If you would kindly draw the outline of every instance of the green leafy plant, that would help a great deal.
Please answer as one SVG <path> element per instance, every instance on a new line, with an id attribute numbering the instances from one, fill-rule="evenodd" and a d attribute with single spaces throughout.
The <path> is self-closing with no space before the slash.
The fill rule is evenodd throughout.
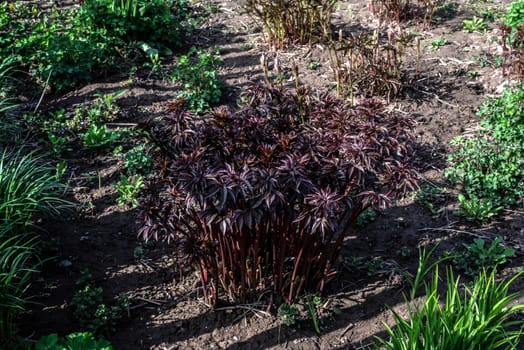
<path id="1" fill-rule="evenodd" d="M 145 239 L 164 239 L 174 243 L 182 264 L 198 266 L 206 300 L 215 305 L 221 290 L 241 300 L 256 298 L 261 289 L 270 288 L 290 304 L 304 292 L 321 293 L 329 277 L 334 273 L 342 243 L 362 211 L 373 205 L 386 204 L 389 197 L 417 188 L 410 162 L 413 120 L 409 117 L 385 110 L 382 104 L 374 100 L 365 100 L 356 107 L 326 95 L 316 98 L 310 95 L 298 95 L 283 87 L 252 83 L 242 95 L 243 106 L 235 114 L 224 107 L 198 117 L 177 105 L 171 114 L 150 125 L 150 134 L 160 154 L 154 160 L 161 177 L 150 180 L 142 205 L 145 220 L 139 234 Z"/>
<path id="2" fill-rule="evenodd" d="M 462 286 L 459 277 L 455 277 L 451 269 L 447 271 L 447 283 L 445 296 L 442 300 L 439 294 L 439 271 L 437 266 L 433 272 L 431 280 L 424 284 L 425 298 L 421 301 L 414 298 L 416 289 L 412 290 L 411 297 L 406 299 L 407 309 L 407 319 L 391 309 L 396 325 L 392 327 L 386 325 L 386 329 L 389 336 L 388 340 L 378 337 L 374 349 L 391 350 L 432 349 L 447 350 L 465 350 L 478 349 L 493 350 L 497 349 L 516 350 L 524 325 L 524 321 L 518 315 L 524 307 L 524 304 L 513 304 L 518 297 L 518 293 L 509 294 L 509 288 L 514 281 L 522 276 L 522 272 L 509 279 L 498 283 L 493 269 L 492 273 L 484 270 L 475 278 L 472 287 Z M 419 266 L 418 280 L 422 281 L 424 277 L 419 271 L 429 271 Z"/>
<path id="3" fill-rule="evenodd" d="M 90 81 L 99 74 L 118 69 L 123 63 L 137 59 L 134 48 L 138 41 L 146 42 L 167 52 L 169 47 L 178 47 L 182 46 L 186 33 L 193 29 L 191 12 L 185 0 L 156 0 L 152 1 L 140 0 L 122 2 L 109 0 L 87 0 L 81 2 L 81 6 L 57 10 L 53 8 L 41 11 L 38 4 L 17 4 L 16 11 L 9 11 L 4 4 L 0 10 L 0 27 L 3 36 L 0 42 L 0 57 L 14 55 L 18 58 L 22 68 L 29 73 L 36 82 L 42 85 L 48 85 L 58 91 L 63 91 Z"/>
<path id="4" fill-rule="evenodd" d="M 246 12 L 262 23 L 266 40 L 270 46 L 281 49 L 293 44 L 311 44 L 320 39 L 328 39 L 331 35 L 331 16 L 334 12 L 337 1 L 333 0 L 304 0 L 300 1 L 288 0 L 279 0 L 275 1 L 263 0 L 248 0 L 243 4 Z"/>
<path id="5" fill-rule="evenodd" d="M 124 154 L 124 166 L 129 176 L 136 175 L 148 175 L 153 165 L 152 159 L 150 155 L 146 151 L 146 147 L 142 144 L 134 147 Z"/>
<path id="6" fill-rule="evenodd" d="M 430 186 L 426 185 L 422 185 L 418 191 L 416 191 L 414 197 L 415 201 L 421 204 L 431 211 L 432 215 L 437 215 L 438 211 L 435 207 L 435 203 L 441 199 L 444 195 L 445 189 L 441 187 Z"/>
<path id="7" fill-rule="evenodd" d="M 129 206 L 133 208 L 138 205 L 138 196 L 139 192 L 144 186 L 143 177 L 140 175 L 126 176 L 121 174 L 119 183 L 113 184 L 113 186 L 117 191 L 118 195 L 117 202 L 120 205 L 124 205 Z"/>
<path id="8" fill-rule="evenodd" d="M 172 81 L 182 81 L 182 91 L 179 96 L 185 99 L 191 110 L 197 113 L 201 113 L 212 105 L 219 102 L 222 94 L 222 83 L 219 78 L 217 69 L 222 62 L 219 56 L 196 48 L 192 47 L 187 54 L 180 57 L 172 75 Z"/>
<path id="9" fill-rule="evenodd" d="M 355 224 L 359 227 L 363 227 L 367 225 L 367 224 L 376 220 L 377 215 L 376 211 L 370 208 L 364 210 L 358 217 Z"/>
<path id="10" fill-rule="evenodd" d="M 96 339 L 92 333 L 88 332 L 79 332 L 77 333 L 71 333 L 63 338 L 58 336 L 56 333 L 50 334 L 42 337 L 34 344 L 34 350 L 111 350 L 113 349 L 110 343 L 106 340 L 102 338 Z"/>
<path id="11" fill-rule="evenodd" d="M 428 51 L 432 52 L 433 51 L 438 51 L 440 48 L 448 43 L 447 39 L 444 37 L 440 36 L 431 41 L 431 43 L 428 49 Z"/>
<path id="12" fill-rule="evenodd" d="M 295 325 L 300 318 L 300 314 L 298 309 L 296 306 L 286 303 L 284 303 L 279 306 L 278 310 L 278 314 L 284 323 L 284 324 L 288 326 Z"/>
<path id="13" fill-rule="evenodd" d="M 480 33 L 484 32 L 487 30 L 487 26 L 483 19 L 475 16 L 470 20 L 464 20 L 463 23 L 463 31 L 467 33 L 479 32 Z"/>
<path id="14" fill-rule="evenodd" d="M 508 7 L 506 16 L 505 17 L 505 24 L 513 27 L 517 27 L 524 23 L 524 1 L 520 0 L 518 0 L 510 3 Z"/>
<path id="15" fill-rule="evenodd" d="M 511 248 L 507 248 L 503 245 L 501 237 L 496 237 L 489 246 L 486 246 L 485 240 L 480 238 L 475 239 L 472 244 L 464 244 L 465 251 L 462 253 L 455 254 L 453 258 L 453 263 L 455 267 L 470 276 L 477 276 L 482 269 L 496 268 L 499 265 L 506 263 L 507 259 L 515 255 L 515 250 Z"/>
<path id="16" fill-rule="evenodd" d="M 99 150 L 107 147 L 112 145 L 116 141 L 120 138 L 120 135 L 116 132 L 109 131 L 105 125 L 100 126 L 100 127 L 93 123 L 82 136 L 83 142 L 84 147 L 89 150 Z"/>
<path id="17" fill-rule="evenodd" d="M 466 197 L 464 194 L 458 194 L 459 206 L 458 211 L 457 209 L 456 214 L 465 218 L 466 220 L 480 223 L 492 217 L 497 215 L 503 208 L 503 206 L 496 206 L 496 204 L 489 200 L 480 198 L 473 194 Z"/>
<path id="18" fill-rule="evenodd" d="M 455 151 L 448 157 L 451 164 L 446 171 L 445 176 L 453 182 L 459 182 L 462 186 L 463 193 L 460 197 L 461 211 L 468 218 L 478 221 L 484 220 L 496 214 L 501 208 L 520 204 L 524 195 L 524 108 L 524 89 L 521 85 L 514 88 L 507 89 L 501 97 L 488 99 L 482 106 L 478 113 L 481 118 L 481 129 L 472 137 L 458 137 L 451 142 L 456 146 Z"/>
<path id="19" fill-rule="evenodd" d="M 69 305 L 71 308 L 74 317 L 82 328 L 90 331 L 96 334 L 103 332 L 108 333 L 114 331 L 117 321 L 124 317 L 128 312 L 128 303 L 126 295 L 120 295 L 117 300 L 112 303 L 113 305 L 104 304 L 102 294 L 104 290 L 100 287 L 94 287 L 88 283 L 75 293 Z"/>

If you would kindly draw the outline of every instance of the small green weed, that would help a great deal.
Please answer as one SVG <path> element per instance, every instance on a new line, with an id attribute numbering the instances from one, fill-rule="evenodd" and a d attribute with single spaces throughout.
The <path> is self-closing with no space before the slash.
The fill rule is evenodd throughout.
<path id="1" fill-rule="evenodd" d="M 471 33 L 476 32 L 482 33 L 486 31 L 487 30 L 487 26 L 483 19 L 475 16 L 470 20 L 464 20 L 463 23 L 463 31 L 467 33 Z"/>
<path id="2" fill-rule="evenodd" d="M 396 253 L 397 256 L 403 258 L 408 258 L 412 256 L 413 252 L 411 248 L 407 246 L 403 246 L 397 250 Z"/>
<path id="3" fill-rule="evenodd" d="M 507 259 L 513 257 L 515 254 L 515 250 L 511 248 L 506 248 L 504 245 L 501 237 L 496 237 L 489 246 L 487 246 L 485 240 L 480 238 L 475 239 L 472 244 L 463 244 L 465 251 L 462 253 L 451 254 L 453 258 L 452 262 L 455 267 L 470 276 L 476 276 L 484 269 L 495 268 L 506 263 Z"/>
<path id="4" fill-rule="evenodd" d="M 77 333 L 68 334 L 65 338 L 60 337 L 55 333 L 42 337 L 34 344 L 34 350 L 111 350 L 113 349 L 110 343 L 106 340 L 102 338 L 96 339 L 91 332 L 81 332 Z"/>
<path id="5" fill-rule="evenodd" d="M 293 305 L 286 303 L 284 303 L 279 306 L 278 310 L 278 314 L 279 316 L 282 320 L 284 324 L 288 326 L 295 325 L 300 319 L 299 311 L 297 307 Z"/>
<path id="6" fill-rule="evenodd" d="M 496 206 L 496 204 L 486 199 L 481 199 L 474 195 L 465 196 L 463 193 L 458 195 L 459 204 L 459 208 L 456 213 L 458 215 L 463 217 L 467 220 L 472 222 L 476 222 L 480 223 L 492 217 L 497 215 L 503 208 L 502 206 Z"/>
<path id="7" fill-rule="evenodd" d="M 362 212 L 358 217 L 356 221 L 356 225 L 359 227 L 363 227 L 372 222 L 376 220 L 377 215 L 376 211 L 370 208 L 368 208 Z"/>
<path id="8" fill-rule="evenodd" d="M 86 149 L 91 150 L 100 150 L 112 145 L 116 141 L 120 139 L 120 134 L 116 132 L 109 131 L 105 125 L 103 125 L 100 127 L 94 124 L 87 129 L 86 133 L 82 134 L 83 144 Z"/>
<path id="9" fill-rule="evenodd" d="M 118 191 L 118 196 L 117 203 L 120 205 L 124 205 L 133 208 L 138 205 L 138 196 L 139 192 L 144 186 L 143 178 L 141 175 L 127 176 L 120 174 L 120 183 L 113 184 L 113 187 Z"/>
<path id="10" fill-rule="evenodd" d="M 422 185 L 419 190 L 415 192 L 414 198 L 417 203 L 419 203 L 425 207 L 431 212 L 434 217 L 439 215 L 439 210 L 435 207 L 435 203 L 440 202 L 445 195 L 446 189 L 442 187 L 438 187 L 426 185 Z"/>
<path id="11" fill-rule="evenodd" d="M 77 291 L 72 298 L 70 305 L 73 311 L 73 315 L 81 327 L 97 334 L 101 332 L 108 333 L 114 331 L 116 323 L 128 313 L 128 303 L 126 295 L 119 296 L 117 300 L 110 306 L 106 305 L 103 301 L 102 295 L 103 291 L 101 287 L 94 287 L 90 284 L 86 284 L 83 288 Z"/>
<path id="12" fill-rule="evenodd" d="M 151 156 L 146 152 L 146 147 L 142 144 L 129 150 L 124 156 L 124 166 L 126 169 L 128 175 L 148 175 L 153 164 Z"/>
<path id="13" fill-rule="evenodd" d="M 438 37 L 431 41 L 431 43 L 429 47 L 428 46 L 428 51 L 433 52 L 433 51 L 437 51 L 443 46 L 447 44 L 448 42 L 446 38 L 441 36 L 442 37 Z"/>
<path id="14" fill-rule="evenodd" d="M 310 61 L 309 63 L 308 61 L 307 68 L 311 70 L 315 70 L 318 69 L 321 65 L 321 63 L 317 61 Z"/>
<path id="15" fill-rule="evenodd" d="M 217 69 L 221 65 L 222 61 L 218 55 L 206 52 L 202 50 L 192 47 L 187 54 L 180 57 L 176 66 L 172 74 L 172 80 L 182 82 L 182 91 L 179 96 L 185 99 L 191 110 L 197 113 L 201 113 L 210 107 L 211 105 L 219 102 L 222 95 L 223 85 L 219 78 Z"/>

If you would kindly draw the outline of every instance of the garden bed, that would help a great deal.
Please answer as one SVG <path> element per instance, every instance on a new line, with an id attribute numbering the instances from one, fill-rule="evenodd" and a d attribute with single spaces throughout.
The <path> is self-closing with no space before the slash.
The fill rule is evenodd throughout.
<path id="1" fill-rule="evenodd" d="M 190 272 L 181 280 L 170 246 L 145 243 L 136 236 L 143 218 L 140 211 L 116 204 L 117 194 L 111 184 L 118 182 L 122 159 L 112 154 L 62 158 L 69 164 L 65 176 L 69 181 L 71 198 L 80 209 L 63 214 L 61 218 L 43 221 L 45 250 L 54 258 L 45 264 L 30 289 L 31 300 L 35 302 L 21 318 L 21 335 L 34 339 L 50 333 L 68 334 L 79 329 L 68 306 L 79 287 L 77 282 L 86 268 L 90 271 L 92 283 L 103 288 L 103 296 L 107 300 L 124 293 L 129 301 L 128 313 L 104 336 L 118 349 L 356 349 L 373 342 L 375 336 L 387 337 L 383 323 L 392 324 L 393 318 L 387 306 L 404 313 L 403 294 L 409 287 L 406 276 L 415 273 L 418 262 L 418 248 L 438 245 L 435 255 L 454 250 L 461 251 L 477 237 L 489 241 L 501 236 L 505 246 L 515 249 L 515 254 L 499 273 L 507 277 L 521 268 L 524 249 L 524 218 L 522 206 L 504 210 L 496 217 L 481 224 L 475 224 L 455 215 L 457 188 L 444 179 L 452 138 L 479 129 L 477 111 L 489 96 L 500 96 L 508 80 L 495 62 L 502 49 L 493 38 L 501 35 L 496 22 L 487 22 L 487 31 L 470 33 L 463 32 L 463 22 L 484 9 L 506 9 L 507 2 L 489 1 L 485 2 L 449 2 L 449 7 L 436 12 L 433 24 L 428 28 L 414 24 L 404 29 L 416 32 L 420 41 L 419 58 L 414 50 L 407 51 L 405 59 L 405 83 L 398 96 L 386 107 L 403 115 L 412 115 L 416 122 L 415 164 L 418 171 L 421 191 L 394 202 L 389 208 L 377 209 L 373 217 L 357 226 L 346 238 L 339 262 L 339 273 L 331 278 L 317 307 L 320 334 L 316 333 L 302 298 L 296 305 L 303 319 L 292 325 L 285 325 L 269 295 L 264 295 L 255 303 L 230 305 L 224 297 L 214 310 L 204 302 L 198 275 Z M 238 2 L 207 0 L 197 5 L 210 11 L 209 16 L 190 37 L 190 44 L 207 50 L 216 47 L 223 61 L 219 74 L 226 87 L 221 102 L 234 109 L 241 90 L 251 81 L 265 79 L 259 58 L 263 53 L 272 63 L 277 54 L 284 76 L 283 83 L 292 86 L 291 62 L 297 62 L 301 82 L 316 92 L 334 94 L 335 86 L 326 46 L 321 43 L 310 46 L 293 45 L 276 53 L 269 49 L 259 28 L 252 18 L 242 12 Z M 114 123 L 139 128 L 151 117 L 168 115 L 181 88 L 158 72 L 150 74 L 150 68 L 140 68 L 132 78 L 127 75 L 112 75 L 62 95 L 45 95 L 39 111 L 71 110 L 100 92 L 107 94 L 126 91 L 114 101 L 124 111 Z M 379 22 L 369 11 L 367 1 L 339 1 L 333 20 L 334 31 L 348 33 L 371 32 Z M 186 51 L 182 50 L 163 62 L 166 71 L 176 64 L 176 58 Z M 520 279 L 512 286 L 515 291 L 524 291 L 524 281 Z M 435 39 L 445 37 L 445 43 L 437 44 Z M 39 96 L 27 103 L 37 103 Z"/>

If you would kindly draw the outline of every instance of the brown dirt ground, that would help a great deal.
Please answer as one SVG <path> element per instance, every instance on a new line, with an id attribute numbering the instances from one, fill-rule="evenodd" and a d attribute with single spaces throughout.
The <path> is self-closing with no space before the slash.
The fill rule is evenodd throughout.
<path id="1" fill-rule="evenodd" d="M 194 274 L 179 281 L 168 246 L 145 247 L 142 258 L 134 258 L 134 249 L 143 244 L 136 235 L 140 217 L 137 210 L 127 210 L 115 205 L 116 195 L 110 184 L 116 181 L 121 164 L 112 156 L 89 159 L 68 159 L 73 197 L 81 210 L 66 214 L 61 220 L 43 221 L 47 233 L 43 234 L 56 258 L 47 263 L 31 290 L 35 304 L 22 318 L 22 334 L 32 339 L 57 331 L 63 335 L 78 329 L 67 307 L 77 287 L 75 283 L 84 268 L 90 268 L 94 283 L 102 287 L 108 300 L 122 292 L 130 301 L 130 315 L 119 323 L 116 331 L 107 337 L 117 349 L 356 349 L 371 342 L 376 335 L 385 335 L 383 323 L 392 323 L 392 318 L 386 304 L 402 311 L 402 293 L 407 287 L 401 271 L 413 272 L 417 262 L 416 248 L 440 243 L 438 254 L 480 236 L 488 238 L 502 236 L 508 245 L 517 249 L 517 255 L 502 273 L 508 274 L 522 266 L 524 247 L 524 221 L 522 209 L 511 211 L 483 226 L 474 226 L 453 215 L 456 203 L 453 199 L 454 188 L 445 182 L 443 175 L 451 138 L 477 128 L 478 122 L 475 112 L 486 97 L 500 93 L 504 82 L 501 70 L 490 65 L 482 68 L 472 55 L 500 54 L 500 46 L 491 39 L 499 34 L 495 23 L 490 23 L 488 33 L 462 33 L 462 21 L 473 16 L 472 6 L 504 6 L 508 2 L 492 1 L 478 3 L 455 1 L 456 13 L 439 14 L 443 18 L 426 30 L 414 25 L 404 28 L 418 31 L 422 39 L 421 69 L 418 76 L 407 83 L 400 97 L 390 107 L 412 116 L 418 121 L 416 161 L 423 184 L 445 188 L 445 192 L 434 199 L 435 213 L 410 197 L 380 211 L 376 220 L 356 230 L 347 240 L 342 256 L 344 263 L 338 275 L 329 285 L 319 316 L 321 335 L 315 334 L 310 320 L 306 319 L 291 327 L 283 325 L 276 312 L 276 307 L 263 300 L 258 304 L 225 307 L 214 310 L 205 305 Z M 241 12 L 237 1 L 207 0 L 205 4 L 216 5 L 217 9 L 194 36 L 191 44 L 206 48 L 218 45 L 224 64 L 220 74 L 227 86 L 225 102 L 233 106 L 241 88 L 249 82 L 263 77 L 259 62 L 262 53 L 274 58 L 253 21 Z M 150 117 L 167 113 L 168 105 L 177 95 L 178 87 L 159 75 L 147 78 L 148 72 L 145 68 L 130 85 L 127 76 L 111 77 L 62 96 L 46 97 L 46 108 L 71 107 L 89 99 L 95 91 L 113 92 L 125 87 L 127 92 L 117 103 L 128 111 L 126 122 L 140 122 Z M 283 66 L 288 68 L 291 57 L 299 63 L 302 82 L 319 91 L 333 91 L 334 85 L 325 48 L 321 44 L 310 47 L 295 47 L 278 53 Z M 367 1 L 341 1 L 333 20 L 335 31 L 373 30 L 379 22 L 368 12 Z M 371 275 L 350 265 L 353 257 L 364 257 L 364 262 L 379 257 L 384 261 L 383 267 Z M 437 51 L 428 52 L 431 40 L 443 35 L 449 43 Z M 81 174 L 91 171 L 100 173 L 101 188 L 87 181 Z M 414 53 L 409 53 L 406 65 L 407 76 L 415 76 Z M 409 247 L 414 254 L 403 258 L 396 253 L 401 247 Z M 306 67 L 312 60 L 322 64 L 315 70 Z M 67 259 L 73 263 L 69 268 L 60 267 L 59 262 Z M 521 292 L 524 288 L 523 280 L 513 287 Z"/>

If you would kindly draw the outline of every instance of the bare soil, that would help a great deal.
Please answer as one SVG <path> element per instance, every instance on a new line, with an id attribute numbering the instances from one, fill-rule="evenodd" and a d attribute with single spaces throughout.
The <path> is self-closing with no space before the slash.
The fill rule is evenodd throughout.
<path id="1" fill-rule="evenodd" d="M 122 165 L 117 158 L 109 156 L 86 159 L 67 159 L 72 188 L 71 195 L 80 209 L 61 218 L 41 222 L 46 231 L 43 236 L 54 259 L 47 262 L 31 289 L 32 300 L 36 302 L 22 318 L 22 334 L 32 339 L 55 331 L 63 335 L 79 330 L 68 308 L 82 270 L 88 268 L 93 276 L 93 283 L 102 287 L 107 301 L 123 292 L 130 300 L 130 312 L 107 337 L 116 349 L 356 349 L 385 334 L 383 323 L 391 324 L 392 318 L 386 306 L 402 311 L 403 293 L 408 289 L 404 273 L 413 273 L 416 267 L 418 247 L 440 243 L 437 254 L 461 246 L 477 237 L 492 238 L 500 236 L 518 253 L 500 274 L 508 275 L 523 265 L 524 245 L 524 220 L 522 208 L 509 211 L 487 224 L 478 227 L 453 215 L 455 189 L 442 178 L 452 138 L 475 129 L 479 121 L 475 113 L 486 97 L 501 94 L 505 80 L 500 69 L 489 63 L 483 68 L 473 56 L 487 56 L 489 60 L 501 53 L 500 45 L 492 39 L 498 36 L 497 23 L 489 23 L 489 31 L 482 33 L 463 33 L 462 21 L 473 16 L 472 6 L 507 8 L 507 0 L 478 2 L 455 1 L 456 11 L 437 13 L 438 20 L 428 30 L 416 25 L 406 25 L 404 29 L 417 31 L 422 36 L 420 68 L 417 72 L 415 51 L 408 53 L 406 71 L 407 80 L 400 97 L 389 107 L 412 116 L 418 121 L 416 161 L 422 184 L 446 189 L 433 199 L 434 211 L 410 196 L 379 212 L 376 219 L 363 227 L 357 228 L 347 240 L 341 258 L 340 272 L 330 283 L 319 314 L 321 334 L 317 335 L 303 305 L 299 305 L 305 319 L 294 326 L 284 326 L 276 311 L 279 305 L 272 305 L 265 299 L 250 305 L 226 305 L 213 310 L 204 303 L 195 274 L 180 280 L 169 248 L 161 244 L 146 246 L 136 237 L 141 218 L 138 210 L 128 210 L 115 204 L 116 194 L 111 185 L 117 178 Z M 260 61 L 262 52 L 272 58 L 278 54 L 269 49 L 258 26 L 242 12 L 238 1 L 210 0 L 200 6 L 214 5 L 218 8 L 193 36 L 191 44 L 206 48 L 218 46 L 224 62 L 220 74 L 227 87 L 223 103 L 234 106 L 240 90 L 250 81 L 263 79 Z M 159 74 L 148 76 L 149 71 L 144 68 L 130 84 L 128 75 L 113 76 L 62 96 L 45 96 L 43 109 L 70 108 L 91 98 L 94 92 L 110 93 L 125 88 L 127 92 L 116 102 L 129 113 L 123 122 L 139 123 L 151 117 L 168 114 L 168 104 L 176 98 L 179 88 Z M 325 46 L 319 44 L 312 47 L 296 46 L 278 53 L 286 77 L 290 77 L 289 63 L 292 58 L 299 63 L 302 82 L 315 90 L 334 92 L 334 83 Z M 341 1 L 333 20 L 334 29 L 346 32 L 374 30 L 379 22 L 369 13 L 367 1 Z M 358 269 L 351 262 L 362 256 L 364 263 L 380 257 L 383 266 L 374 270 Z M 448 43 L 435 51 L 429 51 L 432 40 L 440 36 L 446 37 Z M 80 175 L 89 172 L 100 174 L 100 178 L 90 182 Z M 144 256 L 135 257 L 134 251 L 137 246 L 144 246 Z M 307 67 L 312 60 L 321 63 L 315 70 Z M 518 281 L 513 288 L 524 291 L 524 281 Z M 398 254 L 401 249 L 412 254 Z M 66 260 L 73 265 L 63 267 Z"/>

